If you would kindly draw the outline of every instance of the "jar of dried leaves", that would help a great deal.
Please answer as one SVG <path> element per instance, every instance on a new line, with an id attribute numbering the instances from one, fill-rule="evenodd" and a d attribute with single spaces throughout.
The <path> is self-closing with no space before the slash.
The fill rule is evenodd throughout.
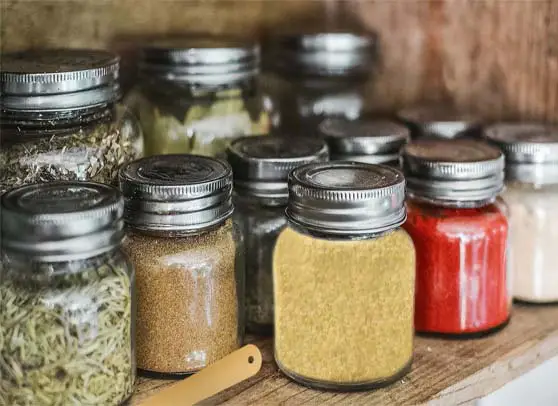
<path id="1" fill-rule="evenodd" d="M 288 196 L 287 182 L 288 174 L 297 167 L 312 162 L 326 161 L 328 157 L 327 147 L 323 141 L 309 138 L 299 139 L 290 139 L 274 136 L 243 137 L 232 143 L 227 152 L 228 160 L 233 169 L 235 180 L 235 204 L 237 208 L 235 216 L 242 231 L 246 248 L 246 316 L 247 328 L 250 332 L 267 335 L 273 333 L 273 316 L 272 256 L 277 237 L 286 225 L 286 218 L 284 214 Z"/>
<path id="2" fill-rule="evenodd" d="M 0 404 L 37 406 L 48 405 L 120 405 L 132 395 L 136 373 L 133 336 L 134 330 L 134 271 L 119 247 L 123 236 L 122 223 L 123 202 L 120 193 L 110 186 L 87 182 L 53 182 L 48 184 L 34 184 L 11 190 L 3 195 L 1 208 L 3 237 L 2 242 L 3 261 L 0 270 Z"/>
<path id="3" fill-rule="evenodd" d="M 139 369 L 164 374 L 186 374 L 195 372 L 218 360 L 240 347 L 244 327 L 243 320 L 243 249 L 240 236 L 231 219 L 233 209 L 231 197 L 232 183 L 232 170 L 226 162 L 206 157 L 191 155 L 162 155 L 142 159 L 124 166 L 120 173 L 120 185 L 125 197 L 125 218 L 128 228 L 128 238 L 124 246 L 137 271 L 138 303 L 137 313 L 138 327 L 136 338 Z"/>
<path id="4" fill-rule="evenodd" d="M 399 227 L 405 220 L 403 174 L 387 166 L 348 162 L 310 164 L 296 169 L 289 176 L 289 200 L 286 211 L 288 225 L 278 236 L 273 256 L 273 274 L 275 309 L 275 358 L 280 369 L 292 379 L 312 387 L 339 390 L 369 389 L 393 382 L 409 372 L 413 350 L 413 316 L 415 269 L 415 253 L 412 241 L 406 232 Z"/>
<path id="5" fill-rule="evenodd" d="M 103 183 L 114 183 L 119 166 L 140 156 L 143 150 L 141 131 L 137 122 L 125 108 L 117 103 L 120 95 L 118 81 L 119 59 L 114 55 L 104 51 L 78 50 L 47 50 L 3 55 L 0 78 L 2 90 L 0 128 L 2 135 L 0 142 L 0 192 L 26 184 L 60 180 L 91 180 Z"/>

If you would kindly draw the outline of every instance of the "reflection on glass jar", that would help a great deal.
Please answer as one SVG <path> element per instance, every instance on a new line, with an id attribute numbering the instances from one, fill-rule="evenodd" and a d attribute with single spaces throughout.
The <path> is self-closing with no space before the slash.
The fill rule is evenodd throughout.
<path id="1" fill-rule="evenodd" d="M 0 193 L 8 189 L 26 184 L 59 180 L 89 180 L 114 184 L 119 166 L 142 155 L 143 142 L 139 125 L 127 110 L 117 104 L 119 97 L 118 76 L 119 60 L 115 55 L 102 51 L 77 50 L 27 52 L 4 55 L 1 79 L 3 89 L 0 150 Z"/>
<path id="2" fill-rule="evenodd" d="M 454 335 L 466 335 L 492 332 L 504 326 L 509 319 L 511 306 L 510 277 L 506 257 L 508 242 L 508 221 L 501 204 L 495 200 L 503 185 L 504 157 L 498 149 L 479 141 L 469 140 L 430 140 L 424 139 L 407 145 L 403 150 L 403 165 L 407 181 L 407 200 L 408 217 L 404 227 L 412 237 L 417 251 L 417 290 L 415 304 L 415 327 L 418 332 Z"/>
<path id="3" fill-rule="evenodd" d="M 287 179 L 290 172 L 297 167 L 311 162 L 328 160 L 327 148 L 323 141 L 308 139 L 288 139 L 271 136 L 244 137 L 232 143 L 227 152 L 227 157 L 233 169 L 235 180 L 235 204 L 237 208 L 235 217 L 242 230 L 246 247 L 246 311 L 247 327 L 250 332 L 261 334 L 271 334 L 273 330 L 273 316 L 272 256 L 277 236 L 287 223 L 284 213 L 288 198 Z"/>
<path id="4" fill-rule="evenodd" d="M 526 302 L 541 303 L 558 302 L 558 251 L 555 243 L 558 238 L 558 229 L 552 225 L 558 224 L 558 215 L 556 211 L 558 204 L 558 127 L 534 123 L 500 123 L 488 127 L 485 132 L 487 139 L 500 147 L 506 156 L 506 176 L 507 186 L 503 195 L 509 208 L 510 214 L 511 259 L 510 263 L 514 275 L 513 292 L 515 298 Z"/>
<path id="5" fill-rule="evenodd" d="M 139 118 L 145 137 L 146 155 L 185 153 L 212 156 L 221 156 L 231 140 L 243 135 L 264 134 L 269 133 L 272 108 L 271 101 L 261 93 L 257 78 L 259 70 L 259 46 L 249 42 L 230 39 L 185 38 L 153 42 L 144 47 L 140 64 L 139 82 L 127 99 L 127 103 Z"/>
<path id="6" fill-rule="evenodd" d="M 243 286 L 244 252 L 241 235 L 236 229 L 231 219 L 233 208 L 231 199 L 232 173 L 230 166 L 225 162 L 210 158 L 185 154 L 148 157 L 131 163 L 121 169 L 120 184 L 125 197 L 125 217 L 129 237 L 123 247 L 135 266 L 137 275 L 137 305 L 138 328 L 136 336 L 138 367 L 147 371 L 166 374 L 183 374 L 194 373 L 239 348 L 244 330 Z"/>
<path id="7" fill-rule="evenodd" d="M 133 268 L 119 248 L 123 236 L 122 219 L 123 200 L 117 190 L 105 185 L 86 182 L 53 182 L 48 184 L 27 186 L 7 192 L 2 198 L 3 266 L 0 270 L 0 341 L 2 348 L 0 359 L 0 405 L 21 404 L 43 405 L 62 404 L 100 404 L 114 406 L 121 404 L 132 395 L 136 373 L 134 340 L 135 306 L 135 281 Z"/>
<path id="8" fill-rule="evenodd" d="M 356 120 L 366 109 L 365 102 L 367 86 L 377 66 L 377 39 L 375 35 L 360 35 L 348 33 L 320 33 L 304 35 L 287 35 L 273 38 L 266 47 L 264 56 L 266 89 L 277 106 L 279 133 L 288 136 L 314 136 L 318 125 L 326 117 L 342 117 Z"/>
<path id="9" fill-rule="evenodd" d="M 409 371 L 413 352 L 413 313 L 415 270 L 415 253 L 411 238 L 399 227 L 405 219 L 403 174 L 391 167 L 350 162 L 305 165 L 293 171 L 289 179 L 289 201 L 286 212 L 289 224 L 278 236 L 273 258 L 275 313 L 275 358 L 280 369 L 293 380 L 312 387 L 339 390 L 363 390 L 387 385 L 399 379 Z"/>

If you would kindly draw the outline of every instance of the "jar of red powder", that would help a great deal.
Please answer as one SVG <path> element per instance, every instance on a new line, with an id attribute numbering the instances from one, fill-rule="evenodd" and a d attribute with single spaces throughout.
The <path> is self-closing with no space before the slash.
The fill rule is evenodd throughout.
<path id="1" fill-rule="evenodd" d="M 465 336 L 474 336 L 495 331 L 506 325 L 510 317 L 511 301 L 510 283 L 507 270 L 506 257 L 508 234 L 508 222 L 502 201 L 496 198 L 503 188 L 504 172 L 504 158 L 499 149 L 479 141 L 463 139 L 457 140 L 445 140 L 423 139 L 407 145 L 403 151 L 403 165 L 408 184 L 407 195 L 408 220 L 404 226 L 413 239 L 417 254 L 417 267 L 415 313 L 415 327 L 418 332 Z"/>

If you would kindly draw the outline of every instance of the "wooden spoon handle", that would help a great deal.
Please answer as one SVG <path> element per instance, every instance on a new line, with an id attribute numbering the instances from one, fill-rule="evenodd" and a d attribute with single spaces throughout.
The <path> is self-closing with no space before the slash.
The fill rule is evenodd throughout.
<path id="1" fill-rule="evenodd" d="M 189 406 L 208 398 L 244 380 L 257 374 L 261 368 L 262 364 L 262 356 L 260 351 L 255 345 L 249 344 L 239 349 L 188 378 L 175 384 L 148 398 L 140 405 L 145 406 Z"/>

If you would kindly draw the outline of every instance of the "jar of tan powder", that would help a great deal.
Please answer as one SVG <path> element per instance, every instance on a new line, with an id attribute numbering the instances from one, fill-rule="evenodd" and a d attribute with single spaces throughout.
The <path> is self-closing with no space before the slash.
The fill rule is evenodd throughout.
<path id="1" fill-rule="evenodd" d="M 540 123 L 500 123 L 488 127 L 485 132 L 487 139 L 500 147 L 506 156 L 506 189 L 503 195 L 509 208 L 510 216 L 510 256 L 509 260 L 513 273 L 513 294 L 516 299 L 527 302 L 540 303 L 558 303 L 558 251 L 555 243 L 558 238 L 558 213 L 556 209 L 558 205 L 558 127 Z"/>
<path id="2" fill-rule="evenodd" d="M 339 390 L 364 390 L 387 385 L 405 375 L 410 369 L 413 350 L 413 315 L 415 276 L 415 251 L 410 237 L 400 227 L 406 217 L 404 202 L 405 183 L 402 173 L 387 166 L 348 162 L 313 163 L 294 170 L 289 177 L 289 200 L 286 212 L 289 224 L 278 237 L 273 259 L 275 314 L 275 358 L 281 370 L 293 380 L 311 387 Z"/>
<path id="3" fill-rule="evenodd" d="M 166 374 L 186 374 L 195 372 L 239 348 L 243 329 L 241 300 L 243 296 L 242 287 L 243 250 L 240 235 L 236 230 L 231 219 L 233 208 L 231 197 L 232 187 L 232 170 L 226 162 L 211 158 L 192 155 L 167 155 L 151 157 L 132 162 L 120 169 L 120 186 L 125 198 L 125 218 L 129 234 L 124 248 L 136 267 L 137 283 L 137 330 L 136 339 L 138 367 L 143 370 Z"/>

